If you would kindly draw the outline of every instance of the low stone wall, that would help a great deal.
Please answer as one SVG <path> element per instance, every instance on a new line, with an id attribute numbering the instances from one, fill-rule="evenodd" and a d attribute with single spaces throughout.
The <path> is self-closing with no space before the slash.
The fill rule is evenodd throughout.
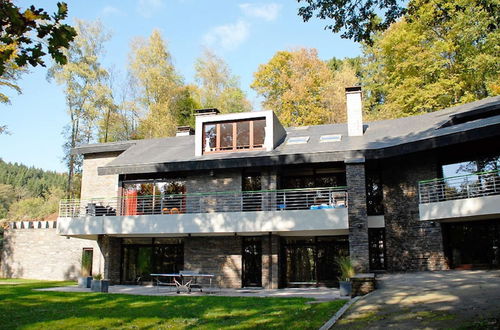
<path id="1" fill-rule="evenodd" d="M 82 252 L 83 248 L 93 248 L 93 274 L 103 273 L 103 263 L 101 253 L 96 241 L 74 238 L 69 239 L 63 236 L 59 236 L 56 231 L 55 222 L 48 221 L 24 221 L 10 224 L 9 228 L 4 231 L 4 245 L 0 255 L 0 277 L 11 278 L 20 278 L 50 280 L 74 280 L 80 275 Z"/>

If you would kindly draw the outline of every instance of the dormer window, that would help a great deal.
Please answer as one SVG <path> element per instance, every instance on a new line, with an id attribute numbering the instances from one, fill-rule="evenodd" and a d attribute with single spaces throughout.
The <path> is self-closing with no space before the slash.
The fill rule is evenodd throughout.
<path id="1" fill-rule="evenodd" d="M 213 122 L 203 123 L 203 153 L 229 152 L 253 150 L 260 150 L 264 148 L 266 122 L 265 118 L 257 118 L 253 119 L 233 121 Z"/>

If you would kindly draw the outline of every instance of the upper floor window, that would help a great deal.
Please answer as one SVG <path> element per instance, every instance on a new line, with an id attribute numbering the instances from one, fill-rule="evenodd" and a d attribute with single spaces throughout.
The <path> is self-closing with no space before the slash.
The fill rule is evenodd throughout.
<path id="1" fill-rule="evenodd" d="M 203 153 L 225 152 L 262 149 L 264 146 L 266 122 L 264 118 L 260 118 L 256 119 L 244 120 L 228 122 L 203 123 Z"/>

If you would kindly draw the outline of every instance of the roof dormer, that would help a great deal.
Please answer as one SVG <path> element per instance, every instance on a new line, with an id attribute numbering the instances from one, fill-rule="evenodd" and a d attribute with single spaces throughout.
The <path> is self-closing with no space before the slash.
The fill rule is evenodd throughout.
<path id="1" fill-rule="evenodd" d="M 285 138 L 286 132 L 272 111 L 254 111 L 256 112 L 233 113 L 220 115 L 217 111 L 209 114 L 201 113 L 196 117 L 195 152 L 196 156 L 200 156 L 205 154 L 231 152 L 252 151 L 262 150 L 271 151 Z"/>

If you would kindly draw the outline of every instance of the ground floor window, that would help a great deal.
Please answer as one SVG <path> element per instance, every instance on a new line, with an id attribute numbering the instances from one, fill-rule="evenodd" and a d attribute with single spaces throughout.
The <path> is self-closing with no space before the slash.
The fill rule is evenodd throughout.
<path id="1" fill-rule="evenodd" d="M 81 276 L 83 277 L 92 276 L 93 253 L 93 248 L 83 248 L 82 252 L 81 269 Z"/>
<path id="2" fill-rule="evenodd" d="M 338 283 L 339 270 L 335 260 L 341 256 L 347 256 L 349 252 L 348 236 L 335 236 L 333 237 L 294 237 L 282 238 L 281 245 L 281 258 L 280 262 L 281 270 L 281 285 L 286 287 L 320 285 L 333 286 Z"/>
<path id="3" fill-rule="evenodd" d="M 368 228 L 369 244 L 369 262 L 370 270 L 386 270 L 386 262 L 385 239 L 385 228 Z"/>
<path id="4" fill-rule="evenodd" d="M 444 247 L 446 256 L 452 268 L 492 267 L 496 268 L 500 266 L 500 219 L 495 220 L 463 222 L 455 223 L 443 223 L 442 226 Z"/>
<path id="5" fill-rule="evenodd" d="M 121 282 L 134 284 L 151 281 L 151 273 L 177 273 L 184 268 L 184 248 L 182 239 L 162 238 L 150 238 L 130 239 L 124 239 L 122 246 L 122 263 Z"/>

